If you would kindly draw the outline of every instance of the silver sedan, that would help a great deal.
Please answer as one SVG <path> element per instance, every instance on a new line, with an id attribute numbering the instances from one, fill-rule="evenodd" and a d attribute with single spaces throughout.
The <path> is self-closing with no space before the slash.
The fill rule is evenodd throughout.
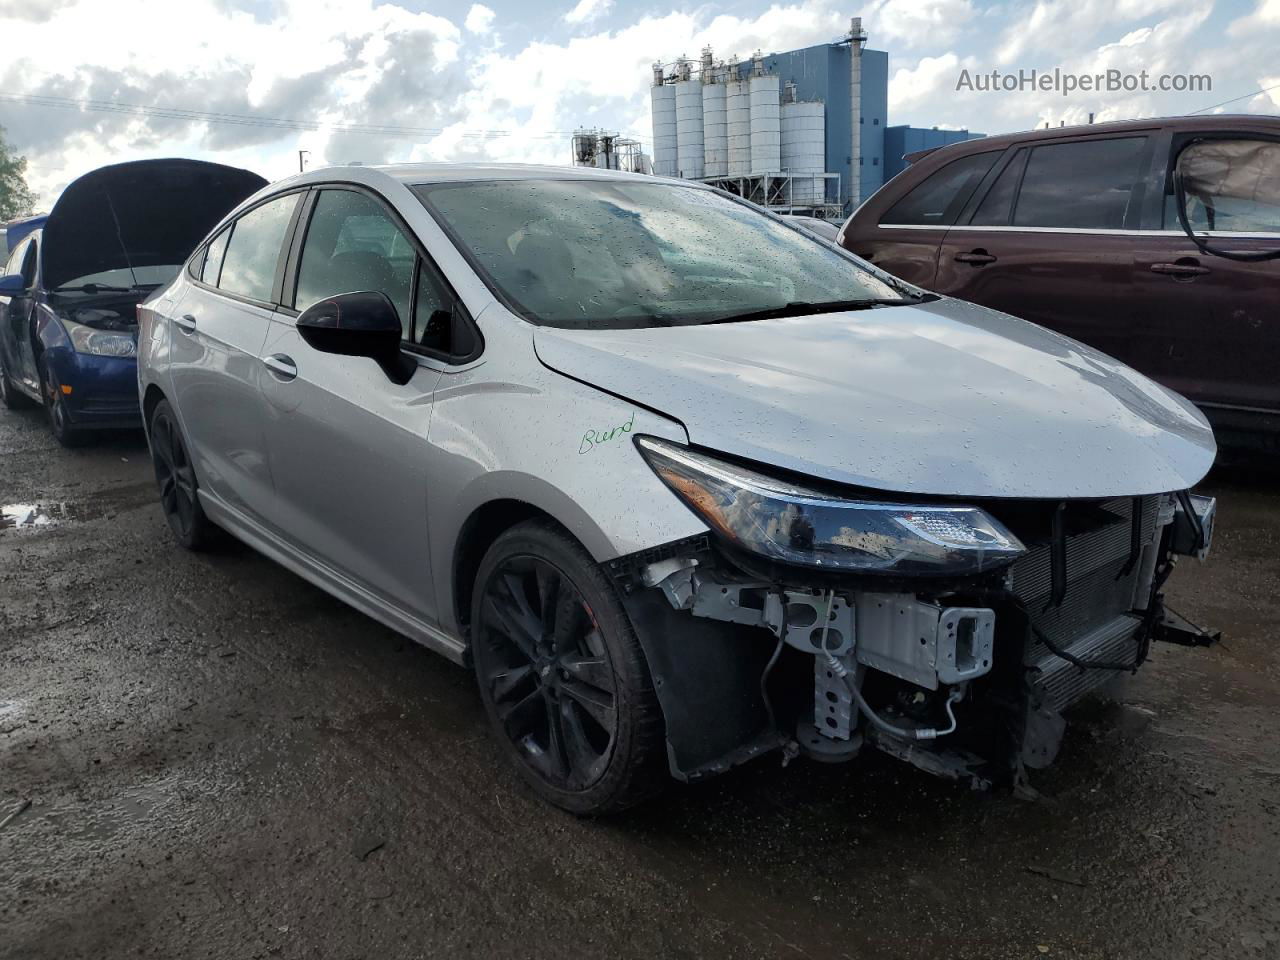
<path id="1" fill-rule="evenodd" d="M 873 746 L 934 772 L 988 785 L 1052 761 L 1062 729 L 1060 711 L 1115 671 L 1138 666 L 1163 628 L 1161 586 L 1177 553 L 1204 554 L 1212 529 L 1212 502 L 1187 494 L 1213 462 L 1215 442 L 1203 418 L 1184 400 L 1104 355 L 1016 318 L 916 290 L 747 202 L 699 184 L 579 168 L 420 165 L 322 169 L 270 185 L 235 209 L 141 310 L 139 388 L 162 504 L 179 543 L 200 550 L 227 532 L 392 628 L 475 670 L 482 700 L 513 767 L 546 799 L 578 814 L 615 811 L 649 796 L 670 778 L 693 781 L 768 752 L 844 761 Z"/>

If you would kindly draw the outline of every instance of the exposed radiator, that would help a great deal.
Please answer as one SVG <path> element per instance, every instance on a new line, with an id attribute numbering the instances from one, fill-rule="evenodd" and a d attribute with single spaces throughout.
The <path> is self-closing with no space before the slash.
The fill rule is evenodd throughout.
<path id="1" fill-rule="evenodd" d="M 1130 613 L 1135 607 L 1135 590 L 1143 563 L 1130 561 L 1132 538 L 1132 499 L 1122 497 L 1099 505 L 1116 519 L 1096 528 L 1066 538 L 1066 590 L 1060 605 L 1052 605 L 1052 552 L 1048 544 L 1037 548 L 1012 567 L 1012 588 L 1031 615 L 1034 626 L 1057 646 L 1082 659 L 1127 662 L 1135 656 L 1135 633 L 1140 621 Z M 1024 664 L 1038 671 L 1034 682 L 1047 706 L 1060 710 L 1113 677 L 1112 671 L 1082 669 L 1055 655 L 1034 636 L 1024 651 Z M 1151 495 L 1140 500 L 1141 521 L 1140 544 L 1143 549 L 1153 549 L 1159 498 Z"/>

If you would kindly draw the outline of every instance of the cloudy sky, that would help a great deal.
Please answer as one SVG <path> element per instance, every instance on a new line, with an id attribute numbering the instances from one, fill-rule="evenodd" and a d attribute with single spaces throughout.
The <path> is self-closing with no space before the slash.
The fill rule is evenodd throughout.
<path id="1" fill-rule="evenodd" d="M 783 50 L 837 39 L 854 13 L 862 15 L 870 46 L 890 54 L 890 123 L 963 127 L 995 133 L 1052 123 L 1188 112 L 1271 87 L 1231 103 L 1229 110 L 1280 114 L 1280 0 L 1045 0 L 986 4 L 978 0 L 883 0 L 838 6 L 825 0 L 753 0 L 677 8 L 667 0 L 487 0 L 484 4 L 362 0 L 0 0 L 0 32 L 7 50 L 0 71 L 0 124 L 30 163 L 29 180 L 46 206 L 70 179 L 101 164 L 152 156 L 211 157 L 277 178 L 296 170 L 301 148 L 311 164 L 469 158 L 565 163 L 568 131 L 581 124 L 610 126 L 649 140 L 649 64 L 714 46 L 717 56 Z M 955 91 L 961 72 L 1057 68 L 1085 74 L 1114 68 L 1133 73 L 1211 75 L 1212 92 L 1191 94 L 991 93 Z"/>

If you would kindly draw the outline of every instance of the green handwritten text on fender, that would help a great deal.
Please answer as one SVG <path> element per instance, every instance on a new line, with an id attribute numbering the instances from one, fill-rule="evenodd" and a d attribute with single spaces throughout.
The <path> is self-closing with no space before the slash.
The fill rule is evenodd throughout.
<path id="1" fill-rule="evenodd" d="M 583 437 L 579 449 L 579 455 L 586 454 L 599 445 L 613 439 L 621 434 L 630 433 L 633 428 L 635 415 L 633 411 L 629 420 L 621 425 L 608 430 L 587 430 Z"/>

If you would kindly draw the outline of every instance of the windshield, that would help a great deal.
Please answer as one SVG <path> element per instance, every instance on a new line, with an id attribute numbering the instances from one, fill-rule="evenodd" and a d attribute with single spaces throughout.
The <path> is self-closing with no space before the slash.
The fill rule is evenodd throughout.
<path id="1" fill-rule="evenodd" d="M 177 275 L 180 265 L 154 265 L 150 266 L 138 266 L 131 269 L 127 267 L 107 270 L 76 278 L 56 289 L 60 292 L 75 291 L 87 286 L 127 289 L 141 289 L 163 285 L 171 280 Z"/>
<path id="2" fill-rule="evenodd" d="M 571 328 L 616 328 L 708 322 L 765 315 L 782 309 L 791 314 L 880 301 L 904 302 L 900 293 L 839 251 L 738 202 L 708 190 L 650 182 L 523 180 L 440 183 L 415 186 L 414 190 L 497 296 L 532 322 Z"/>

